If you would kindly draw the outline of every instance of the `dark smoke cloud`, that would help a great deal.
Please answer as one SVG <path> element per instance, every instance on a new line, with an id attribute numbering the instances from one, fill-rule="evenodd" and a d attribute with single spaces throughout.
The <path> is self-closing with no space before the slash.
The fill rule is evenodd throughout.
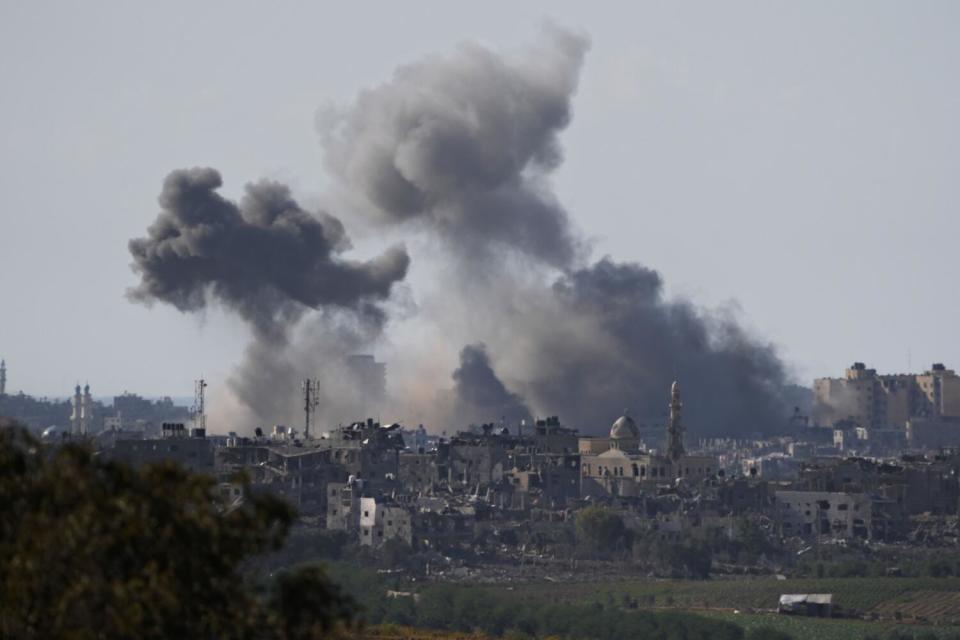
<path id="1" fill-rule="evenodd" d="M 457 406 L 456 416 L 465 423 L 494 422 L 504 419 L 512 425 L 522 420 L 530 421 L 531 413 L 520 397 L 509 391 L 493 370 L 486 347 L 483 343 L 464 346 L 460 353 L 460 365 L 452 375 Z"/>
<path id="2" fill-rule="evenodd" d="M 376 303 L 388 296 L 393 285 L 404 278 L 410 261 L 403 247 L 395 247 L 367 262 L 344 260 L 338 255 L 351 246 L 340 221 L 328 214 L 312 215 L 300 208 L 284 185 L 266 181 L 248 185 L 240 206 L 216 193 L 222 182 L 219 172 L 208 167 L 174 171 L 166 177 L 159 200 L 162 210 L 144 238 L 130 240 L 129 247 L 134 259 L 133 270 L 141 276 L 141 283 L 128 293 L 134 301 L 164 301 L 184 312 L 202 310 L 211 296 L 238 313 L 253 326 L 260 338 L 282 339 L 287 328 L 308 308 L 335 306 L 376 318 L 382 314 Z"/>
<path id="3" fill-rule="evenodd" d="M 582 249 L 564 208 L 555 199 L 543 177 L 562 160 L 557 135 L 571 120 L 571 100 L 588 43 L 585 38 L 559 29 L 549 29 L 539 46 L 524 56 L 507 58 L 475 44 L 463 45 L 453 57 L 432 57 L 398 69 L 391 81 L 362 93 L 348 111 L 319 118 L 327 166 L 351 194 L 367 201 L 380 221 L 388 223 L 422 223 L 441 233 L 459 251 L 486 256 L 495 247 L 513 247 L 553 266 L 568 266 Z"/>
<path id="4" fill-rule="evenodd" d="M 549 177 L 562 160 L 558 137 L 567 125 L 587 44 L 585 37 L 550 28 L 537 46 L 522 55 L 504 55 L 470 44 L 448 57 L 431 57 L 399 69 L 389 82 L 360 94 L 350 108 L 320 119 L 326 166 L 346 200 L 379 226 L 437 238 L 444 250 L 423 256 L 438 289 L 419 300 L 416 337 L 391 356 L 412 373 L 393 382 L 407 392 L 399 395 L 407 422 L 433 421 L 439 428 L 462 428 L 469 421 L 528 419 L 532 410 L 559 418 L 586 433 L 602 433 L 625 407 L 640 421 L 663 421 L 672 379 L 681 379 L 686 421 L 692 435 L 773 432 L 783 423 L 784 368 L 774 349 L 750 336 L 731 313 L 702 310 L 688 301 L 664 298 L 661 275 L 638 264 L 603 259 L 590 265 L 587 244 L 551 191 Z M 221 177 L 214 171 L 197 169 L 170 174 L 160 199 L 163 210 L 146 238 L 130 242 L 141 284 L 130 293 L 134 299 L 165 301 L 186 312 L 202 308 L 212 296 L 250 321 L 258 335 L 230 386 L 257 421 L 297 420 L 299 378 L 319 375 L 324 381 L 324 412 L 333 421 L 370 405 L 337 370 L 345 356 L 384 339 L 385 300 L 407 269 L 408 255 L 397 247 L 368 262 L 350 262 L 339 257 L 350 244 L 338 219 L 304 213 L 283 186 L 267 183 L 251 185 L 239 206 L 217 195 Z M 464 345 L 451 391 L 447 372 L 459 345 Z M 297 324 L 306 308 L 322 309 Z"/>
<path id="5" fill-rule="evenodd" d="M 782 394 L 786 382 L 784 368 L 773 347 L 756 341 L 729 315 L 699 310 L 687 301 L 664 299 L 660 274 L 637 264 L 620 263 L 604 258 L 591 266 L 573 271 L 556 282 L 551 290 L 559 323 L 569 319 L 587 328 L 575 339 L 555 340 L 550 329 L 532 333 L 531 357 L 538 365 L 526 382 L 527 394 L 571 424 L 599 433 L 626 407 L 641 421 L 662 421 L 668 401 L 670 384 L 675 379 L 682 380 L 686 420 L 692 432 L 702 436 L 774 431 L 783 426 L 785 415 Z"/>
<path id="6" fill-rule="evenodd" d="M 482 340 L 496 356 L 498 371 L 515 386 L 511 393 L 496 377 L 485 349 L 465 348 L 456 375 L 455 393 L 475 404 L 529 406 L 591 433 L 601 433 L 625 407 L 657 421 L 664 412 L 672 379 L 681 378 L 691 433 L 729 434 L 775 430 L 782 424 L 784 369 L 773 348 L 750 337 L 732 315 L 702 310 L 685 301 L 664 299 L 660 275 L 639 265 L 603 259 L 589 266 L 584 248 L 588 244 L 574 231 L 568 215 L 550 191 L 549 174 L 562 160 L 557 136 L 567 126 L 587 41 L 575 35 L 553 28 L 531 55 L 505 56 L 471 44 L 450 57 L 433 57 L 399 69 L 391 81 L 359 95 L 350 109 L 326 121 L 323 131 L 327 166 L 346 191 L 367 204 L 380 224 L 425 232 L 443 241 L 454 261 L 440 266 L 443 291 L 435 318 L 445 337 L 467 345 Z M 552 286 L 547 282 L 552 267 L 563 274 Z"/>

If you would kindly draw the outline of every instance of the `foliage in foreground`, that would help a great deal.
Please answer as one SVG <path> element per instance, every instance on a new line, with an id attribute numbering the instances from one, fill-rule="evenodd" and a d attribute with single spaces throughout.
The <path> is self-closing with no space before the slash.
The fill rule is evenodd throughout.
<path id="1" fill-rule="evenodd" d="M 229 509 L 216 497 L 214 480 L 171 464 L 149 465 L 139 469 L 100 460 L 85 447 L 70 443 L 50 451 L 21 429 L 0 428 L 0 636 L 42 638 L 312 638 L 351 618 L 354 605 L 316 568 L 282 575 L 269 593 L 257 594 L 240 571 L 248 559 L 282 544 L 295 515 L 283 501 L 264 495 L 253 495 L 240 507 Z"/>

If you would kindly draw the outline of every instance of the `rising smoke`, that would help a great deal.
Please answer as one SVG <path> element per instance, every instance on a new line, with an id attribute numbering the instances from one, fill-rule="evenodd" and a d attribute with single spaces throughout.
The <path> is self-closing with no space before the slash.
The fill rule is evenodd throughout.
<path id="1" fill-rule="evenodd" d="M 507 246 L 555 266 L 565 267 L 574 260 L 581 248 L 568 216 L 542 178 L 562 160 L 557 135 L 570 122 L 572 97 L 588 44 L 585 38 L 557 29 L 550 29 L 540 46 L 522 56 L 505 57 L 475 44 L 464 45 L 452 58 L 433 57 L 399 68 L 390 82 L 361 93 L 349 110 L 329 110 L 319 119 L 328 171 L 339 179 L 347 192 L 364 198 L 376 220 L 391 225 L 427 226 L 476 262 L 491 259 L 491 251 Z"/>
<path id="2" fill-rule="evenodd" d="M 239 205 L 217 194 L 223 180 L 214 168 L 177 169 L 166 177 L 159 200 L 162 210 L 144 238 L 131 240 L 129 247 L 134 259 L 133 270 L 141 276 L 140 284 L 128 292 L 131 299 L 144 302 L 163 301 L 185 312 L 199 311 L 214 300 L 240 315 L 253 329 L 254 339 L 230 385 L 259 425 L 295 417 L 299 380 L 320 374 L 322 363 L 340 361 L 348 350 L 378 337 L 386 318 L 381 303 L 405 276 L 410 260 L 404 248 L 394 246 L 370 261 L 351 261 L 340 257 L 351 245 L 340 220 L 325 213 L 312 214 L 301 209 L 284 185 L 265 181 L 246 185 L 245 195 Z M 351 398 L 350 391 L 326 385 L 332 399 L 325 405 L 342 404 Z M 301 317 L 310 310 L 322 311 L 303 326 L 297 326 Z"/>
<path id="3" fill-rule="evenodd" d="M 551 26 L 532 50 L 504 55 L 475 44 L 399 68 L 389 82 L 364 91 L 346 108 L 324 110 L 318 119 L 327 167 L 342 202 L 383 234 L 407 234 L 430 249 L 416 259 L 431 267 L 431 283 L 417 292 L 419 338 L 394 347 L 390 381 L 407 422 L 423 421 L 435 429 L 459 428 L 472 421 L 520 420 L 534 412 L 553 415 L 587 433 L 600 433 L 626 407 L 642 420 L 663 415 L 672 379 L 682 379 L 687 422 L 691 433 L 733 435 L 781 428 L 785 369 L 772 347 L 752 338 L 729 312 L 700 309 L 688 301 L 664 298 L 661 275 L 640 265 L 606 258 L 590 263 L 589 246 L 551 190 L 550 174 L 563 160 L 558 138 L 572 118 L 572 101 L 588 44 L 587 38 Z M 252 185 L 239 207 L 215 194 L 220 178 L 212 169 L 171 173 L 160 200 L 164 210 L 145 239 L 130 242 L 141 284 L 131 293 L 136 300 L 160 300 L 192 312 L 215 298 L 247 319 L 257 335 L 231 385 L 261 423 L 295 413 L 297 379 L 324 371 L 330 404 L 348 392 L 335 372 L 321 366 L 384 338 L 391 339 L 383 303 L 407 271 L 407 252 L 395 247 L 370 262 L 347 262 L 338 255 L 349 245 L 342 225 L 332 216 L 306 214 L 278 184 Z M 439 407 L 437 390 L 445 387 L 453 397 L 453 412 Z M 447 363 L 446 374 L 437 374 L 437 362 Z M 306 309 L 318 309 L 298 324 Z"/>
<path id="4" fill-rule="evenodd" d="M 373 223 L 423 233 L 441 242 L 445 262 L 437 270 L 442 292 L 427 310 L 446 338 L 470 344 L 481 340 L 487 348 L 465 347 L 455 377 L 460 406 L 470 406 L 469 415 L 439 417 L 454 423 L 485 414 L 487 420 L 499 420 L 505 404 L 559 415 L 567 423 L 588 432 L 601 432 L 626 407 L 654 421 L 665 411 L 671 380 L 682 377 L 691 431 L 701 434 L 727 434 L 774 430 L 782 424 L 783 367 L 773 348 L 751 338 L 729 313 L 703 311 L 686 301 L 664 299 L 660 275 L 640 265 L 604 259 L 589 265 L 586 242 L 573 228 L 568 215 L 550 190 L 549 175 L 562 158 L 557 137 L 570 121 L 579 72 L 589 42 L 582 36 L 549 28 L 538 46 L 522 55 L 500 55 L 476 45 L 464 46 L 451 57 L 432 57 L 399 69 L 391 81 L 360 94 L 353 106 L 321 121 L 327 167 Z M 490 360 L 511 383 L 509 389 L 496 375 Z"/>
<path id="5" fill-rule="evenodd" d="M 159 200 L 162 210 L 144 238 L 130 240 L 129 249 L 134 258 L 133 270 L 141 276 L 141 283 L 128 293 L 134 301 L 164 301 L 185 312 L 202 309 L 212 297 L 238 313 L 262 336 L 275 340 L 284 338 L 286 330 L 306 309 L 335 306 L 378 318 L 381 314 L 376 302 L 387 297 L 393 284 L 404 278 L 410 261 L 403 247 L 394 247 L 369 262 L 346 261 L 337 256 L 351 245 L 339 220 L 325 213 L 315 217 L 300 208 L 284 185 L 265 181 L 247 185 L 245 195 L 239 206 L 215 192 L 223 183 L 218 171 L 208 168 L 172 171 L 165 179 Z"/>
<path id="6" fill-rule="evenodd" d="M 572 271 L 555 282 L 550 292 L 559 327 L 530 332 L 528 339 L 536 366 L 523 375 L 527 394 L 536 400 L 536 406 L 552 407 L 569 423 L 597 429 L 607 425 L 626 407 L 643 424 L 663 422 L 671 380 L 681 378 L 684 391 L 685 414 L 692 430 L 699 435 L 730 435 L 778 428 L 785 418 L 782 394 L 785 378 L 783 366 L 772 347 L 753 340 L 729 313 L 699 310 L 686 300 L 665 300 L 659 274 L 635 263 L 618 263 L 605 258 L 588 267 Z M 565 324 L 575 324 L 581 331 L 567 329 Z"/>
<path id="7" fill-rule="evenodd" d="M 464 346 L 459 355 L 459 366 L 452 375 L 456 402 L 456 414 L 462 420 L 468 423 L 481 423 L 485 421 L 502 420 L 508 424 L 516 424 L 522 421 L 530 421 L 531 415 L 522 398 L 508 390 L 492 369 L 486 347 L 483 343 Z"/>

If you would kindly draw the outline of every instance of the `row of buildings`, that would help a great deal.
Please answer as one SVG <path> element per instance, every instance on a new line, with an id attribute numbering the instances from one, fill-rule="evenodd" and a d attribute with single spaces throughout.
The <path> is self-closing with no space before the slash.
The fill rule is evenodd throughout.
<path id="1" fill-rule="evenodd" d="M 839 378 L 821 378 L 814 381 L 814 402 L 811 416 L 816 426 L 838 429 L 838 445 L 844 448 L 848 441 L 874 441 L 877 447 L 900 448 L 931 448 L 960 445 L 960 376 L 940 363 L 933 364 L 930 369 L 919 374 L 881 374 L 857 361 Z"/>
<path id="2" fill-rule="evenodd" d="M 361 544 L 376 547 L 394 539 L 421 549 L 470 544 L 484 528 L 545 520 L 565 522 L 583 506 L 602 503 L 619 512 L 630 529 L 671 539 L 737 536 L 736 522 L 745 517 L 759 520 L 769 535 L 784 538 L 836 537 L 893 540 L 909 537 L 911 518 L 924 514 L 956 515 L 959 501 L 960 457 L 952 454 L 874 459 L 848 456 L 823 436 L 833 431 L 812 425 L 797 436 L 762 440 L 703 439 L 689 452 L 685 440 L 680 387 L 676 382 L 670 390 L 669 421 L 665 433 L 639 429 L 628 414 L 618 418 L 604 437 L 584 437 L 553 416 L 511 429 L 488 423 L 445 438 L 367 419 L 306 439 L 280 425 L 252 437 L 207 435 L 203 429 L 188 429 L 181 423 L 166 423 L 158 439 L 117 432 L 111 442 L 103 442 L 101 455 L 135 464 L 172 460 L 217 477 L 226 500 L 244 500 L 243 490 L 275 492 L 292 502 L 306 518 L 329 530 L 345 532 Z M 248 490 L 235 479 L 241 470 L 251 481 Z"/>

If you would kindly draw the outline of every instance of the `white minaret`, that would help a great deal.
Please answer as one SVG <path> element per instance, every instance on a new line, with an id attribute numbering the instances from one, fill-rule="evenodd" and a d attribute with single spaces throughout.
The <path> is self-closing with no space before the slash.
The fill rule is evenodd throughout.
<path id="1" fill-rule="evenodd" d="M 82 427 L 83 423 L 82 419 L 83 409 L 83 401 L 81 393 L 81 388 L 78 383 L 75 388 L 75 393 L 71 401 L 72 412 L 70 417 L 71 425 L 71 434 L 78 437 L 82 432 Z"/>
<path id="2" fill-rule="evenodd" d="M 685 453 L 683 441 L 684 433 L 684 428 L 681 422 L 681 409 L 682 405 L 680 397 L 680 389 L 678 381 L 674 381 L 671 387 L 671 391 L 670 416 L 668 430 L 667 454 L 674 461 L 679 460 Z"/>
<path id="3" fill-rule="evenodd" d="M 84 388 L 84 393 L 82 398 L 81 413 L 81 433 L 85 434 L 89 433 L 93 418 L 93 402 L 89 384 L 86 384 Z"/>

